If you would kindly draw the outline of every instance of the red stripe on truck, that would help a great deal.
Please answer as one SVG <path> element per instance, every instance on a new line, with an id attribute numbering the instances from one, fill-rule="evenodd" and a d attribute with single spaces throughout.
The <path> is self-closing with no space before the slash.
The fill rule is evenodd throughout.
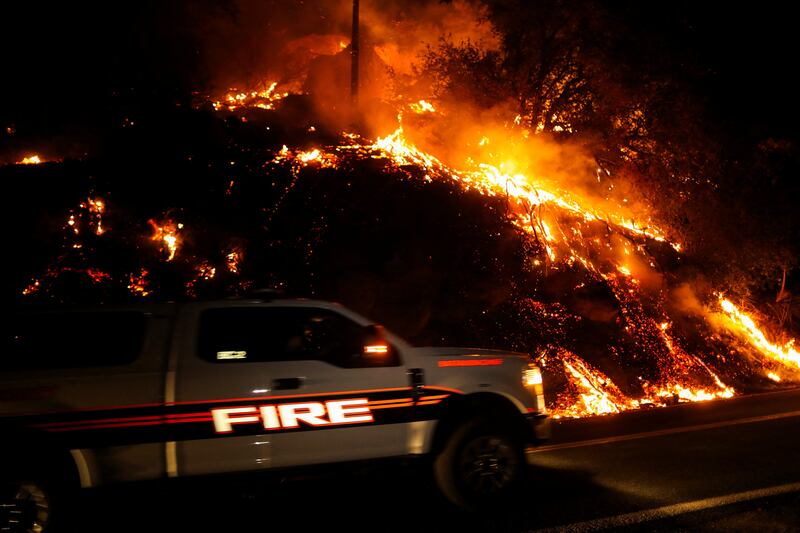
<path id="1" fill-rule="evenodd" d="M 499 358 L 495 358 L 493 359 L 466 359 L 444 360 L 438 362 L 438 366 L 443 368 L 446 367 L 464 367 L 487 366 L 498 366 L 503 364 L 503 359 Z"/>

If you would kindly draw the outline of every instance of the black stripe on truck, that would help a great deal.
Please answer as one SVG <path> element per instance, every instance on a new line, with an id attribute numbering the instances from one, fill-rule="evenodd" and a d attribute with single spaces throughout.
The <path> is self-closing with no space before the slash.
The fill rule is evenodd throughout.
<path id="1" fill-rule="evenodd" d="M 4 426 L 19 427 L 46 432 L 66 447 L 81 448 L 254 435 L 276 432 L 315 431 L 338 428 L 414 422 L 439 418 L 446 400 L 462 391 L 433 387 L 424 387 L 421 394 L 415 396 L 412 387 L 251 398 L 234 398 L 174 403 L 170 405 L 143 405 L 47 413 L 36 413 L 20 416 L 3 418 L 0 422 Z"/>

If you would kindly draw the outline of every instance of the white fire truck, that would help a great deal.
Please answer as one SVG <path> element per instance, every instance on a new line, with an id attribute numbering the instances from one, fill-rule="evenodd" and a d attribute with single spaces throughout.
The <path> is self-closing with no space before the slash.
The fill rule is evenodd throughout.
<path id="1" fill-rule="evenodd" d="M 59 491 L 126 481 L 273 469 L 382 458 L 415 456 L 432 458 L 435 480 L 449 500 L 467 507 L 501 497 L 513 488 L 523 472 L 526 448 L 548 437 L 548 419 L 544 403 L 541 373 L 525 355 L 478 349 L 416 347 L 338 304 L 311 300 L 258 298 L 179 304 L 146 304 L 122 307 L 18 312 L 9 319 L 0 364 L 0 405 L 2 498 L 0 510 L 9 530 L 38 530 L 57 516 Z"/>

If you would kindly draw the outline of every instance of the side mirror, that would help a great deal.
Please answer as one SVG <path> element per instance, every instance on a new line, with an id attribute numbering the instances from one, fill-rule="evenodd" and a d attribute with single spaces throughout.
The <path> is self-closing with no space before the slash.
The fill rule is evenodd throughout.
<path id="1" fill-rule="evenodd" d="M 380 360 L 389 356 L 391 348 L 385 336 L 384 328 L 379 325 L 373 324 L 365 327 L 362 339 L 362 355 L 370 359 Z"/>
<path id="2" fill-rule="evenodd" d="M 384 367 L 398 366 L 401 364 L 397 350 L 392 346 L 386 337 L 384 327 L 374 324 L 363 327 L 358 334 L 352 336 L 355 346 L 350 344 L 353 350 L 348 350 L 350 355 L 341 362 L 340 366 L 351 368 Z"/>

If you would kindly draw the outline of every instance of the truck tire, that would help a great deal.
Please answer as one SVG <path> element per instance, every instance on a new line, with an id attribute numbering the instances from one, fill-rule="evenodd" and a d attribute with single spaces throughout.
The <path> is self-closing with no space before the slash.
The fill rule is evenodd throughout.
<path id="1" fill-rule="evenodd" d="M 513 494 L 524 474 L 524 448 L 520 440 L 513 433 L 498 425 L 482 419 L 473 419 L 462 424 L 449 436 L 441 452 L 434 460 L 434 473 L 437 484 L 443 493 L 450 501 L 467 510 L 478 510 L 495 506 Z"/>
<path id="2" fill-rule="evenodd" d="M 40 459 L 41 464 L 34 464 L 31 459 L 25 459 L 13 464 L 9 463 L 0 464 L 0 530 L 18 533 L 48 533 L 66 528 L 69 510 L 74 502 L 75 488 L 69 475 L 62 470 L 61 464 L 56 461 L 47 461 Z"/>
<path id="3" fill-rule="evenodd" d="M 4 481 L 0 487 L 0 530 L 15 533 L 35 533 L 52 531 L 52 493 L 49 485 L 41 480 L 20 478 L 16 481 Z"/>

